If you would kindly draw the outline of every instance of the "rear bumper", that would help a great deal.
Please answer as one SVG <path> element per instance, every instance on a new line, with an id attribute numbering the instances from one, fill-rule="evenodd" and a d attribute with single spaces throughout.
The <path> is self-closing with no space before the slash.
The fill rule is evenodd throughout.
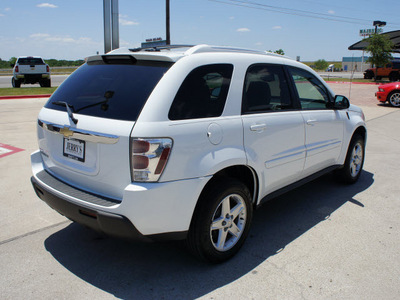
<path id="1" fill-rule="evenodd" d="M 65 198 L 55 194 L 32 175 L 31 182 L 38 197 L 46 203 L 52 208 L 69 219 L 97 231 L 113 237 L 141 241 L 179 240 L 186 238 L 186 232 L 178 232 L 148 235 L 146 236 L 140 233 L 132 223 L 124 216 L 103 211 L 98 209 L 88 208 L 85 206 L 72 203 Z M 60 181 L 45 171 L 39 176 L 51 185 L 56 181 L 59 187 L 63 186 L 70 191 L 74 190 L 76 194 L 84 195 L 88 193 L 74 188 Z M 104 202 L 109 200 L 94 195 L 88 194 L 88 196 L 92 197 Z"/>
<path id="2" fill-rule="evenodd" d="M 27 83 L 35 83 L 40 81 L 44 79 L 50 79 L 50 74 L 16 74 L 15 77 L 20 80 L 22 80 Z"/>
<path id="3" fill-rule="evenodd" d="M 124 238 L 133 239 L 146 239 L 137 230 L 129 220 L 122 216 L 108 213 L 98 210 L 89 209 L 83 206 L 69 202 L 68 200 L 56 195 L 49 190 L 34 177 L 31 177 L 31 181 L 34 189 L 38 197 L 59 213 L 76 222 L 108 235 Z M 41 175 L 52 176 L 47 173 Z M 60 185 L 65 184 L 59 181 Z M 78 193 L 82 191 L 77 190 Z"/>
<path id="4" fill-rule="evenodd" d="M 45 170 L 40 152 L 38 151 L 31 155 L 31 159 L 33 175 L 31 179 L 33 186 L 38 197 L 59 213 L 76 222 L 98 231 L 114 237 L 140 241 L 181 240 L 186 238 L 198 197 L 209 178 L 207 177 L 160 183 L 132 183 L 125 188 L 123 197 L 119 200 L 103 197 L 97 194 L 90 193 L 57 178 Z"/>

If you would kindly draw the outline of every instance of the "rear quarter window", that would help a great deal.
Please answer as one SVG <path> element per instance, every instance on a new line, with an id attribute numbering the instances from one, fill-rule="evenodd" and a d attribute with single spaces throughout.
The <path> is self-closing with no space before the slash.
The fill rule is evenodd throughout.
<path id="1" fill-rule="evenodd" d="M 233 65 L 229 64 L 212 64 L 199 67 L 190 72 L 183 82 L 178 91 L 171 106 L 168 116 L 170 120 L 178 120 L 202 118 L 217 117 L 221 115 L 223 111 L 228 93 L 233 70 Z"/>
<path id="2" fill-rule="evenodd" d="M 67 109 L 63 106 L 55 105 L 54 102 L 59 101 L 67 102 L 74 113 L 97 117 L 130 121 L 135 121 L 147 99 L 159 81 L 173 63 L 169 63 L 146 61 L 138 61 L 130 63 L 114 64 L 101 61 L 94 61 L 83 65 L 70 76 L 56 91 L 45 105 L 46 108 L 64 111 Z"/>

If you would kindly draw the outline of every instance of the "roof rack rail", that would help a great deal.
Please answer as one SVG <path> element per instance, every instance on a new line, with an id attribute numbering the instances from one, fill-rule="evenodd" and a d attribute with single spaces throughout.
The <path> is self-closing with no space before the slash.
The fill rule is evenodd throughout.
<path id="1" fill-rule="evenodd" d="M 159 52 L 163 50 L 169 50 L 181 48 L 190 48 L 183 53 L 187 56 L 198 53 L 210 53 L 221 52 L 242 53 L 255 54 L 272 56 L 284 58 L 291 59 L 290 57 L 267 51 L 258 50 L 243 48 L 224 46 L 216 46 L 204 44 L 196 45 L 179 44 L 177 45 L 169 45 L 150 47 L 144 47 L 132 48 L 128 51 L 135 52 L 145 51 L 148 52 Z"/>
<path id="2" fill-rule="evenodd" d="M 187 51 L 184 53 L 187 55 L 198 53 L 213 52 L 230 52 L 243 53 L 264 54 L 265 56 L 266 52 L 265 51 L 250 49 L 233 47 L 225 46 L 216 46 L 208 45 L 202 44 L 204 45 L 198 45 L 191 48 Z"/>
<path id="3" fill-rule="evenodd" d="M 185 45 L 181 44 L 183 45 L 166 45 L 162 46 L 146 47 L 141 47 L 129 49 L 129 51 L 134 52 L 145 51 L 154 52 L 158 52 L 162 50 L 168 50 L 180 48 L 191 48 L 195 46 L 193 45 Z"/>

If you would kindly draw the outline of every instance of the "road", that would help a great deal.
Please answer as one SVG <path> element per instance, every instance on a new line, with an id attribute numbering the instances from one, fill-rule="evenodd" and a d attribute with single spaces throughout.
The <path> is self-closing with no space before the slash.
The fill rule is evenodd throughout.
<path id="1" fill-rule="evenodd" d="M 240 253 L 227 263 L 214 266 L 194 260 L 180 245 L 172 243 L 138 244 L 102 237 L 91 231 L 69 221 L 45 205 L 35 194 L 30 184 L 30 153 L 37 149 L 36 131 L 37 113 L 47 99 L 0 100 L 0 142 L 24 150 L 0 158 L 0 268 L 3 274 L 0 278 L 0 294 L 2 299 L 195 299 L 398 299 L 400 292 L 400 204 L 399 199 L 400 189 L 396 179 L 400 177 L 398 154 L 400 150 L 400 109 L 378 104 L 373 95 L 377 86 L 353 85 L 350 100 L 364 109 L 369 130 L 364 171 L 357 184 L 344 186 L 333 181 L 330 174 L 280 197 L 255 212 L 250 235 Z M 336 93 L 348 93 L 348 85 L 331 84 Z"/>
<path id="2" fill-rule="evenodd" d="M 364 76 L 362 72 L 354 72 L 356 73 L 348 72 L 318 72 L 319 75 L 324 78 L 344 78 L 349 79 L 351 78 L 356 79 L 360 79 L 364 78 Z"/>
<path id="3" fill-rule="evenodd" d="M 0 76 L 0 88 L 10 88 L 12 87 L 11 80 L 12 76 Z M 69 75 L 51 75 L 52 86 L 59 86 L 68 76 Z M 25 84 L 27 85 L 22 84 L 21 87 L 21 88 L 28 87 L 40 87 L 40 85 L 38 84 L 30 85 L 32 84 Z"/>
<path id="4" fill-rule="evenodd" d="M 349 72 L 322 72 L 318 73 L 324 78 L 330 78 L 328 79 L 337 78 L 363 78 L 363 74 L 359 72 L 353 74 Z M 69 76 L 67 75 L 51 75 L 52 85 L 53 86 L 58 86 Z M 11 82 L 11 76 L 0 76 L 0 88 L 8 88 L 12 87 Z M 24 87 L 38 87 L 41 85 L 37 84 L 33 85 L 27 84 L 29 85 L 21 85 L 22 89 Z"/>

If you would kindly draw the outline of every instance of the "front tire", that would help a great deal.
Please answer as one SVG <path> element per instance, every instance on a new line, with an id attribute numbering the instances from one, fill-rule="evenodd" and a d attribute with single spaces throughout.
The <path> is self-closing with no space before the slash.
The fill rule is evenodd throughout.
<path id="1" fill-rule="evenodd" d="M 389 94 L 388 99 L 389 104 L 394 107 L 400 107 L 400 91 L 393 91 L 393 92 Z"/>
<path id="2" fill-rule="evenodd" d="M 206 189 L 199 198 L 199 203 L 194 215 L 187 239 L 187 244 L 192 253 L 201 259 L 214 263 L 220 263 L 229 259 L 237 253 L 243 244 L 249 232 L 253 210 L 250 193 L 247 187 L 241 182 L 232 178 L 224 178 L 223 180 L 219 180 Z"/>
<path id="3" fill-rule="evenodd" d="M 356 182 L 359 178 L 361 174 L 363 166 L 365 154 L 365 142 L 364 138 L 360 135 L 355 135 L 351 141 L 348 150 L 344 166 L 336 172 L 336 175 L 339 180 L 347 184 L 352 184 Z"/>

